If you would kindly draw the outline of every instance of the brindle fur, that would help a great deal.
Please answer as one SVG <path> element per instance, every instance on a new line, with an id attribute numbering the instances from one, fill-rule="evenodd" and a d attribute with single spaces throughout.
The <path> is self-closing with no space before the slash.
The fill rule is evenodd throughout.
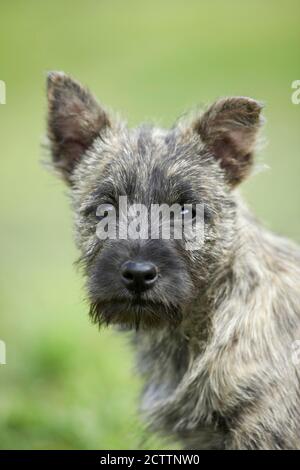
<path id="1" fill-rule="evenodd" d="M 95 322 L 121 325 L 122 329 L 133 329 L 132 335 L 137 354 L 138 369 L 145 380 L 141 409 L 148 423 L 155 429 L 180 439 L 184 447 L 195 449 L 300 449 L 300 401 L 299 370 L 292 360 L 292 343 L 298 339 L 300 319 L 300 249 L 293 243 L 266 230 L 252 216 L 241 200 L 236 187 L 251 170 L 257 134 L 262 122 L 260 104 L 248 98 L 238 97 L 219 100 L 204 112 L 186 117 L 167 130 L 145 125 L 130 130 L 123 121 L 108 114 L 84 88 L 62 73 L 49 74 L 48 85 L 49 107 L 48 133 L 54 169 L 69 183 L 75 217 L 75 234 L 85 272 L 92 317 Z M 204 203 L 207 209 L 204 245 L 193 251 L 187 251 L 180 240 L 98 240 L 95 231 L 95 209 L 101 203 L 116 203 L 119 195 L 127 195 L 130 203 Z M 156 263 L 159 270 L 159 281 L 153 289 L 144 293 L 142 301 L 138 305 L 118 280 L 120 263 L 131 258 L 146 259 Z"/>

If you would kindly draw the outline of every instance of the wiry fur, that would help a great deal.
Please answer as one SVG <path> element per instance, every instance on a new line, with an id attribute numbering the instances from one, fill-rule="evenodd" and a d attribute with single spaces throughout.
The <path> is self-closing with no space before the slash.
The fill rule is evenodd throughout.
<path id="1" fill-rule="evenodd" d="M 235 187 L 250 172 L 257 132 L 262 122 L 260 116 L 261 106 L 256 101 L 241 97 L 220 100 L 199 117 L 180 122 L 168 131 L 145 125 L 129 131 L 125 124 L 106 115 L 86 91 L 63 74 L 51 74 L 49 85 L 50 108 L 49 136 L 54 154 L 53 164 L 70 185 L 75 216 L 76 240 L 82 254 L 81 261 L 85 269 L 92 316 L 95 322 L 117 323 L 128 329 L 135 328 L 133 340 L 137 353 L 138 368 L 145 381 L 141 410 L 153 428 L 178 437 L 186 448 L 245 449 L 300 449 L 300 405 L 299 370 L 292 360 L 292 344 L 298 338 L 300 319 L 300 250 L 294 244 L 267 231 L 254 219 L 242 202 Z M 204 202 L 207 208 L 204 245 L 193 251 L 185 250 L 180 240 L 116 240 L 100 241 L 95 234 L 95 209 L 101 203 L 114 203 L 119 195 L 127 195 L 130 202 L 151 203 Z M 151 259 L 157 264 L 160 273 L 157 285 L 138 299 L 125 291 L 118 279 L 120 265 L 125 259 Z M 66 108 L 61 93 L 85 111 L 58 125 L 55 115 L 63 116 Z M 89 127 L 82 123 L 90 122 L 91 135 L 86 134 Z M 68 142 L 60 135 L 67 131 Z M 71 162 L 75 144 L 75 161 Z M 58 82 L 60 93 L 55 92 Z"/>

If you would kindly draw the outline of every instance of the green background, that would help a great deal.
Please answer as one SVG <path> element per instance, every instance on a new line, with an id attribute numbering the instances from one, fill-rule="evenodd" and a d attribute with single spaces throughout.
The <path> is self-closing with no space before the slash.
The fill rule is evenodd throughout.
<path id="1" fill-rule="evenodd" d="M 300 107 L 291 103 L 291 82 L 300 78 L 299 31 L 300 6 L 299 1 L 143 1 L 14 1 L 2 0 L 0 7 L 0 77 L 7 85 L 7 104 L 0 106 L 0 133 L 1 179 L 0 188 L 1 230 L 0 337 L 7 345 L 7 365 L 0 365 L 0 448 L 152 448 L 169 444 L 144 432 L 136 412 L 139 382 L 134 373 L 132 355 L 127 339 L 112 331 L 100 331 L 89 323 L 83 289 L 83 280 L 72 264 L 78 255 L 73 245 L 72 219 L 64 186 L 40 165 L 43 154 L 41 147 L 46 115 L 45 74 L 47 70 L 64 70 L 89 86 L 103 103 L 121 112 L 133 125 L 142 120 L 154 120 L 168 126 L 184 111 L 194 105 L 209 102 L 222 95 L 247 95 L 265 101 L 267 123 L 264 134 L 270 143 L 257 155 L 259 164 L 266 163 L 269 169 L 253 176 L 242 188 L 248 202 L 269 227 L 300 241 L 300 176 L 299 140 Z"/>

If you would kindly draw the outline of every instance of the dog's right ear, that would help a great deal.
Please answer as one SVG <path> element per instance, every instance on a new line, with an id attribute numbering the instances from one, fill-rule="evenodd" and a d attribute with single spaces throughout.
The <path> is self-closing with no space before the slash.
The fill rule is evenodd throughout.
<path id="1" fill-rule="evenodd" d="M 75 167 L 94 140 L 98 136 L 108 127 L 110 127 L 110 121 L 106 113 L 87 89 L 83 88 L 80 84 L 61 72 L 50 72 L 48 75 L 47 85 L 48 99 L 48 135 L 52 156 L 53 164 L 63 178 L 68 184 L 72 184 L 72 174 Z"/>

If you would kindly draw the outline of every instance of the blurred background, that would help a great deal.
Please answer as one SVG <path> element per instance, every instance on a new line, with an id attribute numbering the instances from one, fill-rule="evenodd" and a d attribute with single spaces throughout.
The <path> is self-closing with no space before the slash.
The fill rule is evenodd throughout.
<path id="1" fill-rule="evenodd" d="M 6 342 L 8 364 L 0 366 L 0 448 L 43 449 L 144 449 L 176 446 L 144 432 L 136 410 L 140 383 L 133 370 L 133 356 L 126 337 L 108 330 L 100 331 L 89 322 L 87 305 L 84 300 L 83 280 L 72 264 L 78 256 L 73 244 L 72 219 L 65 187 L 41 166 L 42 152 L 40 146 L 45 129 L 46 104 L 45 95 L 45 71 L 63 70 L 89 86 L 103 103 L 121 112 L 133 125 L 142 120 L 154 120 L 163 125 L 171 125 L 178 115 L 197 104 L 204 104 L 224 95 L 247 95 L 265 101 L 267 124 L 264 131 L 269 143 L 258 156 L 257 161 L 268 165 L 269 169 L 254 176 L 241 188 L 249 204 L 271 229 L 300 241 L 300 131 L 300 107 L 291 103 L 292 82 L 300 77 L 299 32 L 300 5 L 298 1 L 222 1 L 162 0 L 142 1 L 94 0 L 41 2 L 37 0 L 0 2 L 0 79 L 6 82 L 7 103 L 0 106 L 0 139 L 1 171 L 0 194 L 1 226 L 0 339 Z"/>

